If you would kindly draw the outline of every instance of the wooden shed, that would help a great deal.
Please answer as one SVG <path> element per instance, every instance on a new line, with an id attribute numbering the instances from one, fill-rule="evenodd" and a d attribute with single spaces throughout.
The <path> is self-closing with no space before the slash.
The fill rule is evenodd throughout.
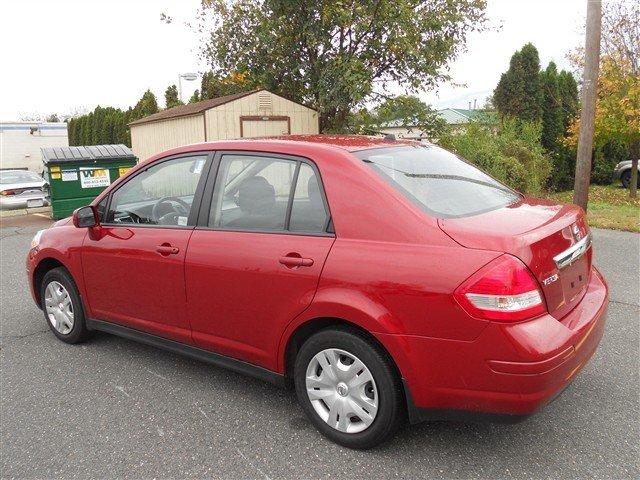
<path id="1" fill-rule="evenodd" d="M 141 160 L 168 149 L 182 145 L 214 140 L 274 136 L 293 134 L 319 134 L 319 115 L 315 110 L 265 90 L 259 89 L 225 96 L 180 106 L 165 110 L 130 123 L 133 153 Z"/>

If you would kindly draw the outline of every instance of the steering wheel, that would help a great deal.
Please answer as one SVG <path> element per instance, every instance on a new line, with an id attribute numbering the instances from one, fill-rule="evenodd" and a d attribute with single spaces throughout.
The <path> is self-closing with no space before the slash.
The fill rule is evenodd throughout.
<path id="1" fill-rule="evenodd" d="M 188 215 L 190 208 L 189 204 L 177 197 L 171 196 L 167 196 L 160 199 L 153 205 L 151 213 L 151 220 L 157 224 L 163 224 L 167 217 L 172 216 L 175 220 L 180 214 L 184 215 Z M 164 204 L 175 204 L 174 212 L 170 212 L 160 216 L 160 207 Z"/>

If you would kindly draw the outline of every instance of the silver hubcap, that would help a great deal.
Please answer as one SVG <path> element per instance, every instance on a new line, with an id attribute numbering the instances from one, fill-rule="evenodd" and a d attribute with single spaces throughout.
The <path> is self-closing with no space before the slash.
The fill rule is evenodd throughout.
<path id="1" fill-rule="evenodd" d="M 372 374 L 365 364 L 352 354 L 341 349 L 326 349 L 315 355 L 309 363 L 306 373 L 306 386 L 309 399 L 317 414 L 329 425 L 339 431 L 347 433 L 357 433 L 363 431 L 373 423 L 378 411 L 378 398 L 377 389 Z"/>
<path id="2" fill-rule="evenodd" d="M 47 286 L 45 292 L 45 304 L 47 316 L 53 327 L 60 333 L 64 335 L 68 334 L 73 329 L 74 321 L 74 315 L 73 306 L 70 295 L 63 285 L 56 281 L 52 281 Z"/>

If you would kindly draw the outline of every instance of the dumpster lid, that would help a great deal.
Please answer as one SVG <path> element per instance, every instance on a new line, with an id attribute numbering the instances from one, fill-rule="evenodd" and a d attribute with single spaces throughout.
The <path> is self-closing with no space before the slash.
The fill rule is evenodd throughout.
<path id="1" fill-rule="evenodd" d="M 74 162 L 92 160 L 111 159 L 131 159 L 135 160 L 136 158 L 131 149 L 123 144 L 116 144 L 112 145 L 73 146 L 67 147 L 57 147 L 41 148 L 42 156 L 44 164 L 55 163 Z"/>

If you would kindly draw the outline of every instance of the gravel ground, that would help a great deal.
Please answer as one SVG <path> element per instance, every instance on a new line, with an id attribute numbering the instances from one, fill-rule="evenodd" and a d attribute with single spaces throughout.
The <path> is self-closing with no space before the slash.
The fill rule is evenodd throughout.
<path id="1" fill-rule="evenodd" d="M 437 422 L 408 427 L 376 450 L 364 452 L 348 450 L 323 439 L 307 421 L 291 392 L 166 352 L 102 333 L 81 346 L 70 346 L 55 340 L 29 295 L 23 262 L 33 233 L 50 221 L 34 215 L 3 220 L 1 232 L 0 352 L 1 370 L 1 477 L 6 478 L 81 478 L 150 477 L 269 478 L 507 478 L 639 478 L 639 359 L 640 235 L 594 229 L 596 263 L 611 285 L 611 301 L 607 329 L 599 351 L 563 395 L 537 415 L 517 425 L 473 424 Z"/>

